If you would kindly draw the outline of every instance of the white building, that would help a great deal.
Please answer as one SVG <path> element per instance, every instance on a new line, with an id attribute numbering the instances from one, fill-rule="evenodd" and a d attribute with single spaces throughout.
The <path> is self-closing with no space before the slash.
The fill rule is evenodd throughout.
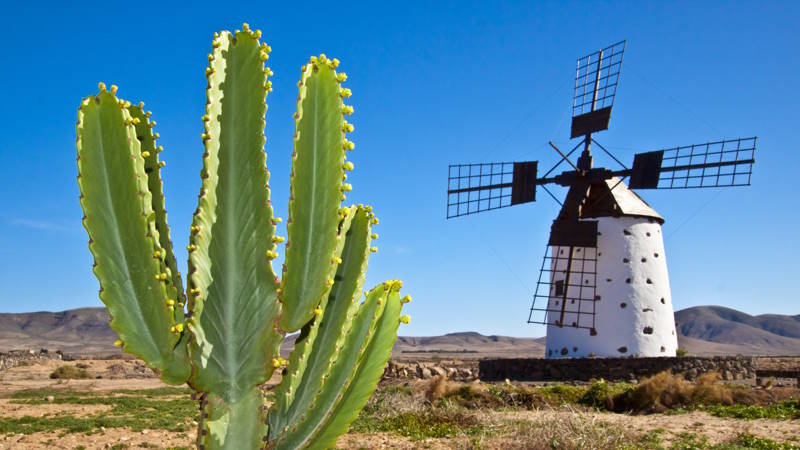
<path id="1" fill-rule="evenodd" d="M 550 292 L 547 309 L 546 357 L 550 358 L 595 356 L 602 357 L 630 357 L 675 356 L 678 345 L 661 226 L 664 219 L 636 194 L 615 178 L 591 184 L 580 219 L 597 221 L 597 247 L 573 247 L 570 259 L 570 247 L 551 246 L 550 275 Z M 568 264 L 571 268 L 567 277 Z"/>

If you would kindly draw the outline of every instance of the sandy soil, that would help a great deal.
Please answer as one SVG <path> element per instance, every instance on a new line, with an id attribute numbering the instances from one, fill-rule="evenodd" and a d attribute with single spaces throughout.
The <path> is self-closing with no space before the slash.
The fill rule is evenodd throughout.
<path id="1" fill-rule="evenodd" d="M 631 415 L 602 412 L 581 412 L 586 417 L 593 420 L 602 421 L 621 426 L 636 432 L 645 433 L 658 429 L 664 430 L 661 436 L 663 443 L 668 446 L 681 433 L 688 432 L 707 437 L 710 444 L 715 444 L 725 442 L 740 433 L 745 433 L 782 442 L 793 438 L 797 440 L 800 446 L 800 420 L 785 421 L 777 420 L 747 420 L 715 417 L 704 412 L 696 411 L 682 414 L 666 415 L 661 414 L 643 415 Z M 545 419 L 548 415 L 567 414 L 572 412 L 568 409 L 526 411 L 495 413 L 506 419 L 533 420 Z"/>
<path id="2" fill-rule="evenodd" d="M 46 361 L 29 366 L 14 368 L 0 374 L 0 418 L 62 414 L 86 415 L 101 411 L 108 406 L 98 405 L 60 405 L 47 403 L 40 405 L 24 405 L 9 403 L 8 397 L 14 392 L 25 389 L 72 389 L 104 392 L 119 389 L 152 389 L 166 386 L 156 378 L 131 378 L 109 379 L 125 373 L 141 376 L 137 361 L 119 361 L 85 360 L 68 362 Z M 582 412 L 585 416 L 617 425 L 642 433 L 657 429 L 665 430 L 660 436 L 666 445 L 684 431 L 706 436 L 710 443 L 719 443 L 743 432 L 778 441 L 795 440 L 800 443 L 800 421 L 752 420 L 722 419 L 700 412 L 676 415 L 652 415 L 634 416 L 596 412 Z M 138 433 L 125 428 L 99 429 L 93 434 L 64 434 L 57 432 L 36 433 L 29 435 L 0 435 L 0 450 L 55 449 L 73 449 L 81 445 L 88 449 L 105 449 L 122 443 L 131 448 L 146 448 L 193 447 L 196 432 L 176 433 L 159 430 L 144 430 Z M 468 448 L 468 439 L 431 439 L 419 441 L 388 433 L 360 434 L 352 433 L 344 436 L 338 442 L 338 448 L 412 449 L 423 448 L 431 449 Z M 547 419 L 548 415 L 575 414 L 572 409 L 551 409 L 538 411 L 486 412 L 498 420 L 518 420 L 533 421 Z M 90 375 L 103 378 L 63 381 L 50 379 L 49 374 L 60 365 L 69 364 L 74 365 L 79 363 L 86 364 Z M 489 448 L 502 448 L 502 438 L 484 439 L 481 444 Z"/>
<path id="3" fill-rule="evenodd" d="M 138 433 L 123 429 L 114 428 L 103 430 L 98 433 L 89 435 L 79 434 L 67 434 L 62 437 L 60 432 L 37 433 L 29 435 L 17 435 L 0 438 L 0 450 L 27 450 L 74 449 L 83 446 L 88 450 L 99 449 L 107 449 L 118 444 L 125 444 L 130 449 L 147 448 L 151 449 L 155 448 L 186 447 L 192 447 L 196 435 L 194 432 L 188 433 L 172 433 L 161 430 L 156 431 L 144 430 Z"/>

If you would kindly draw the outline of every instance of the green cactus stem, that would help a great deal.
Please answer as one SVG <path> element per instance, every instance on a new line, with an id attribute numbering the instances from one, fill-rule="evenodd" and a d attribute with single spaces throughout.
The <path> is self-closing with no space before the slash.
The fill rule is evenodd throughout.
<path id="1" fill-rule="evenodd" d="M 116 87 L 107 90 L 101 82 L 99 93 L 83 100 L 78 112 L 77 143 L 80 199 L 102 300 L 108 308 L 122 349 L 141 358 L 170 384 L 189 383 L 201 405 L 197 444 L 200 449 L 327 448 L 334 445 L 375 389 L 396 338 L 402 306 L 410 297 L 400 298 L 401 281 L 386 281 L 363 296 L 362 291 L 376 220 L 369 206 L 340 206 L 351 186 L 345 180 L 353 165 L 345 156 L 355 145 L 345 137 L 354 127 L 344 119 L 353 109 L 342 102 L 351 92 L 341 85 L 347 77 L 337 70 L 338 60 L 319 55 L 302 67 L 296 114 L 285 259 L 280 280 L 271 267 L 282 237 L 276 236 L 268 182 L 264 131 L 267 95 L 271 90 L 271 70 L 264 66 L 271 49 L 259 41 L 261 33 L 244 25 L 241 31 L 215 33 L 206 73 L 208 80 L 206 111 L 204 116 L 202 185 L 190 231 L 186 291 L 174 256 L 167 219 L 160 170 L 164 165 L 150 113 L 116 96 Z M 283 375 L 273 404 L 267 410 L 260 387 L 278 369 Z M 279 346 L 286 332 L 301 331 L 287 362 L 279 355 Z"/>

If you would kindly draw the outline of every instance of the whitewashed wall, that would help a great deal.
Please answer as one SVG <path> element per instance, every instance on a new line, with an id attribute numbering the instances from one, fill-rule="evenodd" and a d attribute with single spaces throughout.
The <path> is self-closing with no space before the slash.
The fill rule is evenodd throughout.
<path id="1" fill-rule="evenodd" d="M 590 276 L 578 281 L 587 286 L 596 283 L 595 322 L 596 335 L 589 330 L 570 326 L 579 319 L 577 314 L 565 314 L 564 327 L 547 325 L 546 354 L 548 358 L 597 356 L 601 357 L 656 356 L 676 356 L 677 341 L 666 260 L 660 223 L 654 219 L 637 217 L 605 217 L 591 220 L 598 220 L 597 274 L 595 279 Z M 552 281 L 565 278 L 561 272 L 566 266 L 566 260 L 562 255 L 553 265 Z M 549 310 L 560 310 L 560 298 L 550 296 Z M 591 289 L 584 289 L 582 311 L 590 302 Z M 568 247 L 555 247 L 553 253 L 569 251 Z M 580 325 L 586 324 L 587 316 L 581 314 Z M 549 323 L 561 316 L 551 314 Z M 587 264 L 586 272 L 594 271 Z M 595 249 L 580 249 L 582 253 Z"/>

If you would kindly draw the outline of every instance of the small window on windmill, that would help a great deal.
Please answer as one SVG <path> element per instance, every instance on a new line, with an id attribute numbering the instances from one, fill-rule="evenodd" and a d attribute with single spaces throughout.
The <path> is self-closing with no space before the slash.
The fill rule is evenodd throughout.
<path id="1" fill-rule="evenodd" d="M 558 297 L 563 296 L 564 292 L 564 280 L 556 280 L 555 285 L 555 293 L 554 295 Z"/>

